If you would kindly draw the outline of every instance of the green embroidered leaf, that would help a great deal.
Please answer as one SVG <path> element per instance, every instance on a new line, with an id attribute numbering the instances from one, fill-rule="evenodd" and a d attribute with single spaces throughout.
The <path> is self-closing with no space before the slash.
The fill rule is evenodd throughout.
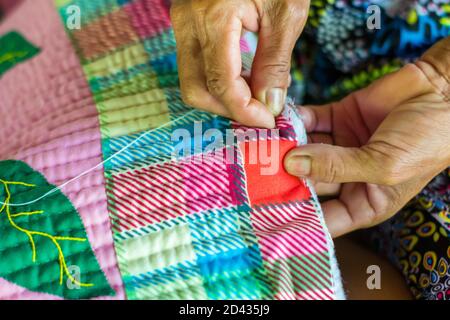
<path id="1" fill-rule="evenodd" d="M 32 204 L 20 206 L 11 206 L 7 205 L 28 202 L 36 199 L 54 188 L 41 174 L 35 171 L 22 161 L 0 161 L 0 200 L 6 204 L 0 204 L 0 277 L 35 292 L 44 292 L 70 299 L 82 299 L 113 294 L 114 293 L 98 263 L 89 242 L 80 216 L 67 197 L 59 190 Z"/>
<path id="2" fill-rule="evenodd" d="M 0 77 L 7 71 L 19 63 L 29 59 L 33 57 L 39 53 L 40 49 L 36 47 L 26 40 L 20 33 L 13 31 L 0 37 Z"/>

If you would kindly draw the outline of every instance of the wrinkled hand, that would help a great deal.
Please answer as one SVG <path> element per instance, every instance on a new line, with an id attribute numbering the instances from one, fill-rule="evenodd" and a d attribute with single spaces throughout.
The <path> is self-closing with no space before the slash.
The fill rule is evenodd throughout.
<path id="1" fill-rule="evenodd" d="M 434 47 L 416 63 L 407 65 L 400 70 L 377 81 L 365 89 L 355 92 L 339 102 L 319 107 L 305 107 L 300 110 L 313 143 L 296 149 L 290 152 L 285 159 L 286 170 L 293 175 L 305 177 L 317 182 L 319 191 L 326 185 L 322 183 L 342 183 L 338 198 L 323 203 L 325 218 L 331 233 L 335 237 L 357 229 L 374 226 L 387 219 L 397 212 L 429 182 L 436 175 L 450 165 L 450 83 L 450 43 L 447 39 Z"/>
<path id="2" fill-rule="evenodd" d="M 177 56 L 182 97 L 185 103 L 235 120 L 245 125 L 274 128 L 274 116 L 282 111 L 290 79 L 289 75 L 292 50 L 306 22 L 309 5 L 309 0 L 175 0 L 171 9 L 171 17 L 177 43 Z M 240 38 L 245 29 L 259 34 L 258 46 L 253 65 L 251 77 L 247 82 L 241 74 L 242 68 L 240 48 Z"/>

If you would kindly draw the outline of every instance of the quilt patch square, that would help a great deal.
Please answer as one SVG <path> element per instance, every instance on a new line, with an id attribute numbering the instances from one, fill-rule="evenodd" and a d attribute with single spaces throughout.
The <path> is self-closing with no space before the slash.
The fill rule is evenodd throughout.
<path id="1" fill-rule="evenodd" d="M 148 53 L 151 61 L 155 62 L 162 58 L 166 56 L 171 56 L 176 55 L 176 41 L 175 41 L 173 29 L 169 28 L 153 36 L 145 39 L 142 42 L 145 49 Z M 152 63 L 153 67 L 158 65 L 156 63 Z M 176 74 L 178 74 L 178 70 L 176 70 Z"/>
<path id="2" fill-rule="evenodd" d="M 204 286 L 209 298 L 214 299 L 264 299 L 270 296 L 270 285 L 265 279 L 261 254 L 249 220 L 250 208 L 241 206 L 196 214 L 188 217 L 194 249 L 197 256 L 197 262 L 204 282 Z"/>
<path id="3" fill-rule="evenodd" d="M 127 260 L 125 271 L 127 275 L 138 275 L 160 269 L 162 269 L 187 261 L 193 261 L 196 257 L 192 244 L 189 228 L 188 224 L 180 224 L 155 232 L 150 233 L 141 237 L 131 238 L 120 242 L 120 251 L 123 252 L 123 258 Z"/>
<path id="4" fill-rule="evenodd" d="M 246 247 L 238 249 L 230 250 L 220 254 L 209 256 L 199 257 L 197 261 L 205 284 L 204 285 L 209 297 L 213 299 L 261 299 L 265 288 L 258 278 L 258 270 L 261 266 L 260 261 L 254 257 L 256 256 L 251 252 L 257 248 L 254 247 Z"/>
<path id="5" fill-rule="evenodd" d="M 124 6 L 124 8 L 130 16 L 132 25 L 137 32 L 140 38 L 143 39 L 154 36 L 159 33 L 160 33 L 171 27 L 167 1 L 163 0 L 137 0 Z"/>
<path id="6" fill-rule="evenodd" d="M 104 56 L 85 64 L 83 67 L 86 76 L 90 78 L 91 84 L 96 78 L 98 82 L 103 78 L 109 78 L 113 75 L 117 74 L 117 82 L 118 82 L 127 75 L 131 74 L 133 69 L 137 66 L 146 64 L 148 61 L 148 54 L 145 50 L 143 44 L 137 43 L 122 48 L 108 55 Z M 105 82 L 106 80 L 101 81 Z"/>
<path id="7" fill-rule="evenodd" d="M 231 189 L 231 181 L 228 170 L 227 164 L 225 160 L 226 148 L 217 150 L 220 152 L 213 152 L 194 155 L 193 157 L 181 161 L 184 179 L 184 186 L 186 194 L 188 200 L 186 204 L 190 213 L 194 213 L 216 209 L 226 208 L 233 205 L 233 199 Z"/>
<path id="8" fill-rule="evenodd" d="M 292 202 L 287 204 L 260 206 L 253 208 L 251 218 L 255 233 L 260 238 L 261 251 L 265 260 L 272 260 L 289 257 L 301 254 L 308 254 L 318 252 L 327 252 L 327 241 L 326 236 L 321 226 L 321 222 L 316 212 L 316 208 L 313 202 L 308 201 L 302 202 Z"/>
<path id="9" fill-rule="evenodd" d="M 160 127 L 161 125 L 170 121 L 169 107 L 165 99 L 163 91 L 159 89 L 155 89 L 144 94 L 132 95 L 110 99 L 99 104 L 98 108 L 100 111 L 99 117 L 102 127 L 102 135 L 110 138 L 113 137 L 122 136 L 145 131 Z"/>
<path id="10" fill-rule="evenodd" d="M 187 261 L 165 268 L 152 271 L 142 274 L 124 278 L 127 285 L 127 294 L 130 299 L 172 300 L 178 300 L 182 299 L 189 300 L 204 300 L 208 298 L 199 269 L 195 262 Z"/>
<path id="11" fill-rule="evenodd" d="M 132 43 L 140 39 L 131 24 L 129 14 L 120 8 L 89 23 L 80 30 L 74 30 L 72 34 L 75 41 L 81 52 L 84 59 L 88 61 L 101 56 Z"/>
<path id="12" fill-rule="evenodd" d="M 207 257 L 205 256 L 220 254 L 228 251 L 246 247 L 247 245 L 242 233 L 239 212 L 239 208 L 234 207 L 206 212 L 199 215 L 194 219 L 189 219 L 189 224 L 191 232 L 193 246 L 198 257 Z"/>
<path id="13" fill-rule="evenodd" d="M 285 170 L 283 164 L 284 157 L 287 152 L 296 146 L 296 141 L 276 140 L 259 140 L 251 141 L 241 142 L 239 146 L 243 155 L 245 172 L 247 179 L 247 188 L 251 206 L 275 203 L 286 203 L 291 201 L 304 199 L 305 200 L 310 198 L 311 194 L 307 186 L 299 179 L 288 174 Z"/>
<path id="14" fill-rule="evenodd" d="M 279 300 L 331 300 L 335 299 L 333 291 L 329 288 L 332 286 L 331 277 L 327 270 L 322 267 L 323 261 L 323 257 L 319 254 L 310 254 L 301 256 L 275 260 L 270 263 L 265 263 L 269 280 L 272 286 L 275 298 Z"/>
<path id="15" fill-rule="evenodd" d="M 160 222 L 166 220 L 173 219 L 189 213 L 188 200 L 188 196 L 184 185 L 185 181 L 182 165 L 159 164 L 136 170 L 113 175 L 111 179 L 108 179 L 108 188 L 110 188 L 112 197 L 110 204 L 117 222 L 117 228 L 120 230 L 128 230 Z"/>
<path id="16" fill-rule="evenodd" d="M 321 222 L 317 214 L 315 204 L 309 200 L 302 202 L 292 202 L 288 204 L 264 206 L 258 206 L 252 210 L 251 219 L 255 234 L 259 240 L 259 244 L 265 267 L 268 271 L 269 277 L 277 298 L 282 299 L 334 299 L 332 291 L 331 274 L 329 270 L 330 258 L 327 245 L 326 235 L 321 226 Z"/>

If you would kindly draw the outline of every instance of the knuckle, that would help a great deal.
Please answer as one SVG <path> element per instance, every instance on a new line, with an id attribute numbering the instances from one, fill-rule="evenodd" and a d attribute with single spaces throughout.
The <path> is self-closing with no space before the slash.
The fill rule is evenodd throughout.
<path id="1" fill-rule="evenodd" d="M 271 51 L 270 48 L 266 54 L 269 58 L 276 57 L 276 62 L 272 62 L 268 63 L 263 66 L 263 70 L 267 76 L 277 79 L 284 79 L 288 82 L 290 71 L 290 67 L 291 67 L 289 58 L 284 58 L 284 54 L 279 54 L 271 53 L 272 49 Z"/>
<path id="2" fill-rule="evenodd" d="M 206 85 L 207 87 L 209 92 L 218 97 L 222 97 L 226 94 L 227 88 L 228 87 L 226 77 L 224 73 L 220 70 L 216 68 L 208 68 L 206 71 Z"/>
<path id="3" fill-rule="evenodd" d="M 271 17 L 273 22 L 281 26 L 293 28 L 293 26 L 302 26 L 301 22 L 306 20 L 308 8 L 309 8 L 309 0 L 286 0 L 282 1 L 279 1 L 274 4 L 274 7 L 269 14 Z"/>
<path id="4" fill-rule="evenodd" d="M 175 19 L 180 16 L 181 11 L 180 9 L 180 5 L 178 4 L 173 4 L 170 8 L 170 15 L 171 19 Z"/>
<path id="5" fill-rule="evenodd" d="M 369 225 L 368 220 L 367 214 L 365 212 L 364 214 L 356 213 L 357 214 L 352 214 L 350 215 L 351 221 L 350 225 L 351 229 L 356 230 L 362 228 L 367 225 Z"/>
<path id="6" fill-rule="evenodd" d="M 205 2 L 203 1 L 193 1 L 190 8 L 193 24 L 197 26 L 197 27 L 201 26 L 205 24 L 205 12 L 207 8 Z"/>
<path id="7" fill-rule="evenodd" d="M 367 228 L 371 226 L 377 219 L 377 213 L 372 210 L 354 210 L 351 205 L 351 200 L 344 200 L 343 202 L 345 206 L 349 212 L 349 216 L 350 220 L 349 226 L 350 230 L 357 230 Z"/>
<path id="8" fill-rule="evenodd" d="M 192 22 L 194 26 L 195 24 L 196 28 L 202 28 L 206 26 L 204 25 L 210 22 L 208 21 L 206 21 L 205 13 L 205 9 L 203 8 L 196 8 L 194 11 L 193 9 Z"/>
<path id="9" fill-rule="evenodd" d="M 385 211 L 376 210 L 370 203 L 369 206 L 366 210 L 353 210 L 350 215 L 351 221 L 351 227 L 353 230 L 365 228 L 369 228 L 380 223 L 385 215 Z M 348 203 L 346 207 L 349 207 Z"/>
<path id="10" fill-rule="evenodd" d="M 234 15 L 238 15 L 238 6 L 232 1 L 227 1 L 220 0 L 212 3 L 208 6 L 204 12 L 206 20 L 213 22 L 222 21 L 227 18 Z"/>
<path id="11" fill-rule="evenodd" d="M 284 6 L 288 13 L 291 15 L 295 17 L 299 15 L 303 15 L 304 11 L 307 7 L 309 1 L 299 0 L 285 0 L 284 2 Z"/>
<path id="12" fill-rule="evenodd" d="M 384 141 L 380 141 L 373 144 L 365 149 L 367 156 L 368 166 L 372 172 L 377 173 L 375 174 L 372 182 L 380 185 L 391 186 L 395 186 L 402 182 L 407 176 L 407 171 L 405 165 L 405 161 L 401 159 L 407 158 L 407 152 L 400 150 L 394 145 L 391 144 Z"/>
<path id="13" fill-rule="evenodd" d="M 206 83 L 208 90 L 209 91 L 215 95 L 222 96 L 224 93 L 224 86 L 221 85 L 222 81 L 218 78 L 213 76 L 211 77 L 212 76 L 208 77 Z"/>
<path id="14" fill-rule="evenodd" d="M 197 0 L 195 1 L 191 1 L 191 8 L 194 15 L 203 15 L 207 6 L 207 1 Z"/>
<path id="15" fill-rule="evenodd" d="M 338 173 L 343 174 L 345 169 L 340 160 L 336 156 L 332 156 L 328 154 L 323 157 L 323 159 L 320 159 L 321 164 L 319 169 L 317 173 L 325 183 L 332 183 L 337 180 L 336 179 L 338 175 Z"/>
<path id="16" fill-rule="evenodd" d="M 376 224 L 379 219 L 380 215 L 376 212 L 370 209 L 363 212 L 352 217 L 352 222 L 354 229 L 368 228 Z"/>
<path id="17" fill-rule="evenodd" d="M 191 86 L 187 85 L 181 85 L 181 97 L 183 102 L 188 105 L 192 106 L 196 106 L 198 103 L 197 95 L 196 93 L 196 89 Z"/>
<path id="18" fill-rule="evenodd" d="M 174 25 L 176 24 L 186 16 L 187 8 L 186 2 L 176 1 L 171 5 L 169 13 L 171 20 Z"/>
<path id="19" fill-rule="evenodd" d="M 364 227 L 362 228 L 367 228 L 372 226 L 376 224 L 379 221 L 381 214 L 371 209 L 370 209 L 366 211 L 362 220 L 360 223 L 360 226 Z"/>
<path id="20" fill-rule="evenodd" d="M 207 88 L 209 93 L 225 104 L 228 104 L 225 102 L 229 100 L 229 91 L 230 89 L 221 78 L 208 78 L 206 82 Z M 234 100 L 236 100 L 236 97 L 234 97 Z"/>

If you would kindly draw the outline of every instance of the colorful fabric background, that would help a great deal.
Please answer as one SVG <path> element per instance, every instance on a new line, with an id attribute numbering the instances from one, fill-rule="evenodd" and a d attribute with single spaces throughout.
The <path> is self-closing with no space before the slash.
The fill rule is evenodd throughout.
<path id="1" fill-rule="evenodd" d="M 289 107 L 277 120 L 278 135 L 257 131 L 257 135 L 240 141 L 236 138 L 249 130 L 226 119 L 192 109 L 181 102 L 178 84 L 175 44 L 169 18 L 169 2 L 161 0 L 56 0 L 56 8 L 48 0 L 34 0 L 25 2 L 6 18 L 0 29 L 0 36 L 15 29 L 41 53 L 17 62 L 0 79 L 0 111 L 7 126 L 0 128 L 0 138 L 9 143 L 0 145 L 2 158 L 21 160 L 17 163 L 2 163 L 14 167 L 12 176 L 0 169 L 0 177 L 8 175 L 9 181 L 23 181 L 19 168 L 25 163 L 47 179 L 39 196 L 53 186 L 72 179 L 90 168 L 94 170 L 62 188 L 65 199 L 46 198 L 33 204 L 21 224 L 34 226 L 34 219 L 43 219 L 49 228 L 57 222 L 53 216 L 34 213 L 68 200 L 73 204 L 72 215 L 80 216 L 90 247 L 77 254 L 83 257 L 92 250 L 109 286 L 98 292 L 82 288 L 75 292 L 58 289 L 58 276 L 43 268 L 39 260 L 34 260 L 27 237 L 20 246 L 27 252 L 21 256 L 29 265 L 37 268 L 37 279 L 54 277 L 49 287 L 34 285 L 20 278 L 21 268 L 12 270 L 0 269 L 1 282 L 0 298 L 108 297 L 138 299 L 332 299 L 343 297 L 338 270 L 334 260 L 333 244 L 325 227 L 320 207 L 308 183 L 291 177 L 280 167 L 275 176 L 261 176 L 262 163 L 250 164 L 248 151 L 265 143 L 279 145 L 279 161 L 288 150 L 305 141 L 301 121 Z M 224 139 L 216 147 L 225 153 L 207 151 L 207 131 L 212 128 L 220 130 L 223 139 L 231 129 L 233 140 Z M 172 133 L 178 128 L 191 135 L 189 155 L 176 153 L 177 141 L 172 141 Z M 70 19 L 72 4 L 81 9 L 81 29 L 71 29 L 66 22 Z M 242 40 L 243 59 L 247 66 L 251 63 L 251 45 Z M 81 279 L 87 281 L 100 269 L 88 270 L 81 265 Z M 19 188 L 10 198 L 4 187 L 0 193 L 11 202 L 25 191 Z M 70 255 L 76 246 L 64 250 L 68 264 L 77 260 Z M 232 154 L 236 160 L 232 163 L 224 162 L 223 154 Z M 62 228 L 61 233 L 70 233 L 70 228 Z M 101 286 L 101 277 L 92 284 Z M 63 273 L 63 283 L 71 278 Z M 55 257 L 47 263 L 58 263 Z"/>

